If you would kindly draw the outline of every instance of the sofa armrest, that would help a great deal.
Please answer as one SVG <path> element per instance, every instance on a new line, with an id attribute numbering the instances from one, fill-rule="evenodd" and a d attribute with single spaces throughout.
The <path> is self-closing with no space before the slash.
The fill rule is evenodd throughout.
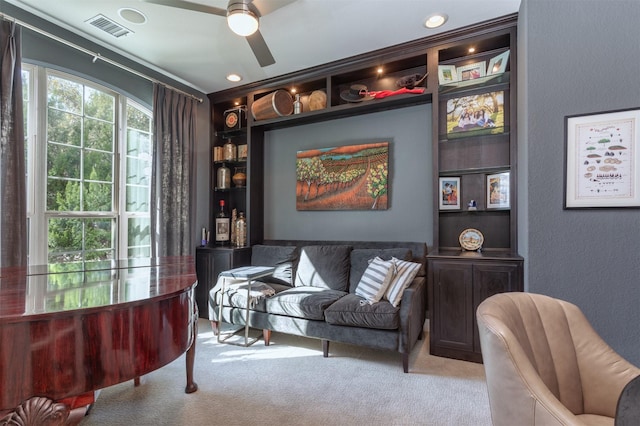
<path id="1" fill-rule="evenodd" d="M 424 276 L 417 276 L 403 294 L 400 305 L 400 325 L 399 352 L 404 353 L 409 353 L 418 339 L 422 335 L 426 313 L 426 281 Z"/>

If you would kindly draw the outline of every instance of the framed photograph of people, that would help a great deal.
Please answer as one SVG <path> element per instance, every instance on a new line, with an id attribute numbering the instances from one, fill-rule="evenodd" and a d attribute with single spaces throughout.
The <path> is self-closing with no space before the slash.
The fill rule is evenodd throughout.
<path id="1" fill-rule="evenodd" d="M 460 177 L 439 177 L 439 206 L 440 210 L 460 210 Z"/>
<path id="2" fill-rule="evenodd" d="M 446 102 L 446 130 L 447 138 L 451 138 L 504 133 L 505 121 L 505 91 L 495 91 L 481 94 L 448 99 Z"/>
<path id="3" fill-rule="evenodd" d="M 494 174 L 490 174 L 486 176 L 486 203 L 487 209 L 510 209 L 510 171 L 500 173 Z"/>
<path id="4" fill-rule="evenodd" d="M 457 71 L 458 81 L 464 81 L 476 79 L 486 76 L 486 61 L 482 61 L 463 66 L 457 67 Z"/>
<path id="5" fill-rule="evenodd" d="M 458 80 L 456 68 L 454 65 L 438 65 L 438 76 L 440 85 L 444 85 L 450 83 L 457 82 Z"/>
<path id="6" fill-rule="evenodd" d="M 591 208 L 640 207 L 640 174 L 637 169 L 640 165 L 640 109 L 627 109 L 591 114 L 574 115 L 565 117 L 565 192 L 564 209 Z"/>
<path id="7" fill-rule="evenodd" d="M 487 75 L 492 75 L 504 73 L 506 70 L 507 65 L 510 51 L 508 50 L 501 54 L 491 59 L 487 68 Z"/>

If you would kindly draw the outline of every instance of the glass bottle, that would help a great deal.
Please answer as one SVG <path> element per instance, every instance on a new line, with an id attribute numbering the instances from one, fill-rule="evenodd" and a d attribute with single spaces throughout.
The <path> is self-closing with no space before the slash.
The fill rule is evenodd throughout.
<path id="1" fill-rule="evenodd" d="M 235 144 L 233 144 L 231 139 L 228 139 L 226 143 L 223 146 L 223 160 L 226 161 L 236 161 L 237 159 L 237 149 Z"/>
<path id="2" fill-rule="evenodd" d="M 236 247 L 243 247 L 246 245 L 247 237 L 247 226 L 245 217 L 243 212 L 239 212 L 239 216 L 235 223 L 235 240 L 234 242 Z"/>
<path id="3" fill-rule="evenodd" d="M 231 175 L 230 170 L 224 163 L 217 169 L 217 189 L 229 189 L 231 184 Z"/>
<path id="4" fill-rule="evenodd" d="M 300 94 L 296 94 L 295 96 L 295 100 L 293 104 L 294 111 L 292 112 L 295 114 L 299 114 L 303 112 L 302 103 L 300 99 Z"/>
<path id="5" fill-rule="evenodd" d="M 217 245 L 224 245 L 229 244 L 230 240 L 230 218 L 228 214 L 225 209 L 225 201 L 220 199 L 220 210 L 217 214 L 215 218 L 215 240 Z"/>

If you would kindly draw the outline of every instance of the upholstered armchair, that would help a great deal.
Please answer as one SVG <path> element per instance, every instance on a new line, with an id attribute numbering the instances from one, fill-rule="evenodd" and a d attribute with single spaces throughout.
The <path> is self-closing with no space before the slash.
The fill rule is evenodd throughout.
<path id="1" fill-rule="evenodd" d="M 557 425 L 613 425 L 619 396 L 627 383 L 640 374 L 640 370 L 619 356 L 598 335 L 578 307 L 570 303 L 542 295 L 516 292 L 493 295 L 481 303 L 476 312 L 492 417 L 494 426 Z"/>

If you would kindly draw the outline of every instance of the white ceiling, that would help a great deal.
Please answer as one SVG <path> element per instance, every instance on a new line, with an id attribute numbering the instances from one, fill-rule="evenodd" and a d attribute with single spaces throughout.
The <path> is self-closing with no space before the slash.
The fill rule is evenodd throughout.
<path id="1" fill-rule="evenodd" d="M 425 37 L 478 22 L 518 12 L 521 0 L 296 0 L 260 18 L 260 30 L 276 61 L 274 65 L 260 68 L 246 40 L 230 31 L 223 17 L 147 3 L 140 0 L 6 0 L 11 3 L 98 43 L 204 93 L 209 93 L 307 68 L 378 49 Z M 134 32 L 117 38 L 84 22 L 100 13 Z M 435 12 L 445 12 L 449 17 L 448 22 L 438 30 L 427 30 L 423 24 L 427 16 Z M 147 23 L 141 25 L 128 22 L 117 13 L 122 8 L 134 8 L 146 15 Z M 229 0 L 188 0 L 193 2 L 225 9 Z M 238 83 L 228 82 L 224 76 L 233 72 L 242 75 L 244 79 Z M 255 0 L 271 4 L 279 0 Z"/>

